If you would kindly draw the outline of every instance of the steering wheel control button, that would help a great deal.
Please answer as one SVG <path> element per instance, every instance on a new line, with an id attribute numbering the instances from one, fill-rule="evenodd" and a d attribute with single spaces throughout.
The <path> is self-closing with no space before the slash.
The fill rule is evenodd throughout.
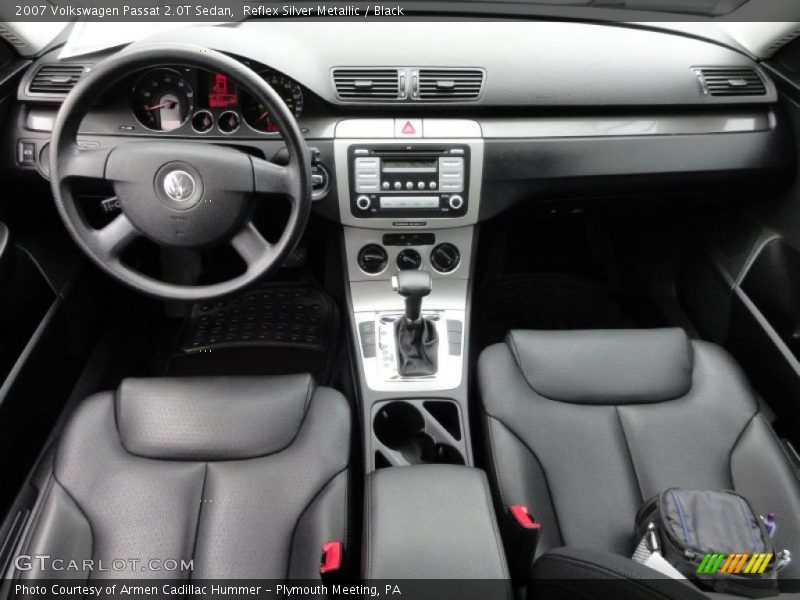
<path id="1" fill-rule="evenodd" d="M 362 210 L 368 210 L 371 205 L 371 200 L 367 195 L 362 195 L 357 198 L 356 203 L 357 207 Z"/>
<path id="2" fill-rule="evenodd" d="M 441 273 L 449 273 L 455 270 L 458 266 L 460 262 L 460 254 L 456 246 L 450 243 L 441 243 L 433 248 L 430 257 L 431 264 L 435 270 Z"/>
<path id="3" fill-rule="evenodd" d="M 420 268 L 422 263 L 422 258 L 417 250 L 410 248 L 405 248 L 397 256 L 396 262 L 397 266 L 400 270 L 416 270 Z"/>
<path id="4" fill-rule="evenodd" d="M 374 275 L 380 273 L 386 268 L 388 261 L 388 256 L 386 250 L 381 246 L 377 244 L 366 244 L 359 252 L 357 260 L 359 266 L 365 273 Z"/>
<path id="5" fill-rule="evenodd" d="M 240 125 L 240 119 L 238 114 L 233 111 L 226 111 L 220 115 L 218 125 L 219 130 L 223 133 L 230 134 L 238 130 Z"/>
<path id="6" fill-rule="evenodd" d="M 464 202 L 462 197 L 458 195 L 454 195 L 449 198 L 448 204 L 452 210 L 458 210 L 463 207 Z"/>
<path id="7" fill-rule="evenodd" d="M 208 111 L 202 110 L 195 113 L 192 119 L 192 126 L 194 130 L 199 133 L 206 133 L 211 130 L 214 124 L 214 120 L 213 115 Z"/>

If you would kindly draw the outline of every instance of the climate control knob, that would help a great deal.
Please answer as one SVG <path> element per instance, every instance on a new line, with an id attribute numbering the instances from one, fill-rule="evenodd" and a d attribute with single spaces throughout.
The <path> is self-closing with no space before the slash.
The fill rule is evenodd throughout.
<path id="1" fill-rule="evenodd" d="M 406 248 L 398 253 L 396 261 L 397 267 L 401 270 L 415 270 L 419 269 L 422 263 L 422 258 L 419 253 L 419 252 L 411 248 Z"/>
<path id="2" fill-rule="evenodd" d="M 388 256 L 386 250 L 381 246 L 377 244 L 366 244 L 359 252 L 357 259 L 359 267 L 366 273 L 371 274 L 378 274 L 384 270 L 388 261 Z"/>
<path id="3" fill-rule="evenodd" d="M 451 209 L 455 210 L 459 210 L 463 206 L 464 202 L 463 198 L 459 195 L 452 195 L 449 199 L 449 205 Z"/>
<path id="4" fill-rule="evenodd" d="M 451 272 L 457 268 L 460 262 L 460 254 L 456 246 L 450 243 L 443 243 L 435 246 L 431 252 L 430 259 L 432 265 L 434 269 L 442 273 L 447 273 Z"/>
<path id="5" fill-rule="evenodd" d="M 357 198 L 356 203 L 357 207 L 362 210 L 368 210 L 371 205 L 371 200 L 367 195 L 362 195 Z"/>

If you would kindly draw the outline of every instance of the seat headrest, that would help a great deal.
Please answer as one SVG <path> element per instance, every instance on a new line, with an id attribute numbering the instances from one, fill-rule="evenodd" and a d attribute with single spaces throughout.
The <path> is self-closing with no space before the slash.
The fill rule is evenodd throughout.
<path id="1" fill-rule="evenodd" d="M 691 343 L 682 329 L 632 330 L 536 331 L 511 331 L 507 338 L 507 343 L 529 385 L 540 395 L 550 399 L 576 403 L 605 404 L 646 403 L 664 401 L 681 397 L 688 393 L 692 385 L 693 355 Z"/>
<path id="2" fill-rule="evenodd" d="M 125 379 L 116 392 L 116 420 L 122 444 L 129 453 L 145 457 L 178 460 L 229 460 L 250 458 L 276 453 L 291 444 L 302 424 L 314 386 L 313 377 L 306 374 L 275 377 L 207 377 L 183 378 Z"/>

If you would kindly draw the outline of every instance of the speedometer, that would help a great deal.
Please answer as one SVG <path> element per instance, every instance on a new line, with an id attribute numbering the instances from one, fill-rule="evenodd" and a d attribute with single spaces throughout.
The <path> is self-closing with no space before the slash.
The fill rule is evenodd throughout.
<path id="1" fill-rule="evenodd" d="M 270 71 L 265 71 L 260 74 L 280 96 L 291 112 L 297 119 L 301 116 L 303 109 L 303 94 L 300 85 L 284 75 Z M 267 133 L 275 133 L 279 131 L 277 124 L 272 119 L 265 105 L 259 102 L 248 94 L 242 94 L 241 105 L 242 114 L 246 123 L 255 130 Z"/>
<path id="2" fill-rule="evenodd" d="M 177 70 L 160 68 L 145 73 L 135 84 L 133 92 L 133 110 L 138 121 L 144 126 L 152 130 L 163 131 L 168 131 L 178 128 L 185 122 L 192 111 L 194 103 L 194 92 L 189 84 Z"/>

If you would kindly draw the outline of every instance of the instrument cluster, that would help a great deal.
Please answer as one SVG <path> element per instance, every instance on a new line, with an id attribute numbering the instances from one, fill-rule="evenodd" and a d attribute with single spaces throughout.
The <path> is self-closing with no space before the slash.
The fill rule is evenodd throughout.
<path id="1" fill-rule="evenodd" d="M 201 134 L 213 133 L 232 134 L 244 126 L 256 132 L 266 134 L 279 134 L 278 128 L 264 105 L 243 90 L 226 74 L 185 67 L 158 67 L 146 71 L 136 79 L 132 93 L 132 109 L 137 121 L 148 130 L 164 132 L 172 131 L 189 124 L 194 132 Z M 256 70 L 276 91 L 297 119 L 303 114 L 304 96 L 301 86 L 289 77 L 268 68 Z"/>

